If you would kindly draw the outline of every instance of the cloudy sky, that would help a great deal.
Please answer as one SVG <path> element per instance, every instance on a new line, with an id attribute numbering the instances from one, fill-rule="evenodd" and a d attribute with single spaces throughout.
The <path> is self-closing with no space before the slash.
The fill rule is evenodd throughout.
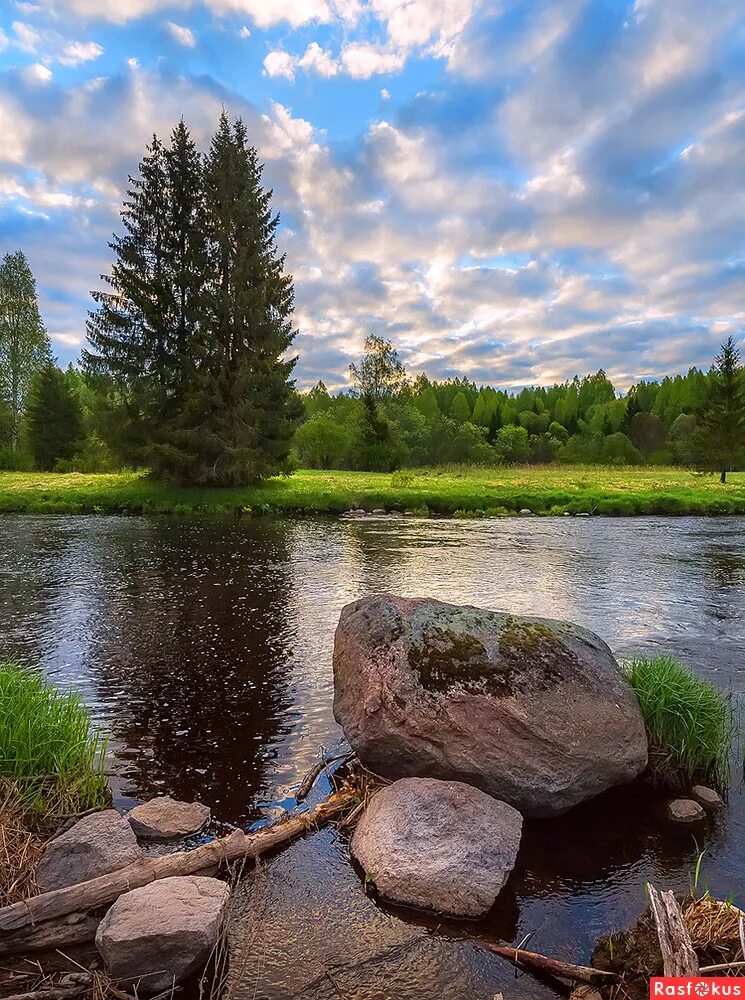
<path id="1" fill-rule="evenodd" d="M 442 377 L 460 373 L 504 387 L 553 382 L 603 366 L 621 388 L 638 379 L 708 364 L 720 340 L 745 328 L 745 14 L 741 0 L 336 0 L 0 0 L 0 251 L 24 249 L 37 276 L 43 313 L 61 363 L 77 358 L 90 294 L 111 261 L 107 241 L 116 227 L 122 190 L 153 130 L 164 136 L 182 114 L 200 143 L 207 143 L 222 105 L 245 118 L 282 216 L 281 242 L 296 282 L 299 384 L 345 385 L 347 367 L 369 331 L 394 340 L 408 367 Z"/>

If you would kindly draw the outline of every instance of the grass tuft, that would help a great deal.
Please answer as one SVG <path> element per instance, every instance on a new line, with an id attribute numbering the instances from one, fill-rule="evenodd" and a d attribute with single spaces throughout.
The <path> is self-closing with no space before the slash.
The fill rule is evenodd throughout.
<path id="1" fill-rule="evenodd" d="M 38 825 L 48 825 L 63 817 L 107 805 L 108 793 L 104 767 L 105 742 L 92 728 L 89 713 L 76 694 L 61 692 L 46 681 L 38 671 L 12 663 L 1 663 L 0 668 L 0 777 L 17 788 L 26 810 Z"/>
<path id="2" fill-rule="evenodd" d="M 678 789 L 687 788 L 697 782 L 712 785 L 722 791 L 726 790 L 729 778 L 729 754 L 736 727 L 731 701 L 711 684 L 699 678 L 688 668 L 672 657 L 667 655 L 648 658 L 638 658 L 624 664 L 625 673 L 638 698 L 650 745 L 650 769 L 654 777 L 662 783 Z"/>

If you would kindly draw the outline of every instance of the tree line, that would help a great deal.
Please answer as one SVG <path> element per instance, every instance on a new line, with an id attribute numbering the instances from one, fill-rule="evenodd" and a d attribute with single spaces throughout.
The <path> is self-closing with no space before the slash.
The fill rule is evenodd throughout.
<path id="1" fill-rule="evenodd" d="M 121 210 L 122 232 L 109 243 L 114 260 L 102 290 L 95 290 L 87 327 L 88 344 L 77 366 L 57 368 L 39 310 L 34 279 L 23 252 L 7 253 L 0 264 L 0 467 L 95 471 L 136 466 L 150 467 L 154 475 L 182 483 L 239 484 L 304 467 L 391 471 L 402 467 L 456 463 L 487 465 L 530 463 L 677 464 L 725 473 L 745 466 L 745 374 L 734 338 L 724 343 L 711 369 L 639 383 L 621 397 L 603 371 L 549 387 L 531 387 L 512 393 L 461 377 L 444 380 L 408 376 L 392 343 L 380 337 L 368 336 L 363 357 L 350 367 L 350 386 L 332 395 L 321 381 L 309 392 L 298 392 L 293 381 L 293 285 L 275 241 L 280 218 L 271 208 L 272 192 L 262 185 L 263 167 L 240 119 L 231 123 L 223 112 L 207 153 L 200 153 L 182 120 L 164 144 L 154 135 L 130 184 Z"/>

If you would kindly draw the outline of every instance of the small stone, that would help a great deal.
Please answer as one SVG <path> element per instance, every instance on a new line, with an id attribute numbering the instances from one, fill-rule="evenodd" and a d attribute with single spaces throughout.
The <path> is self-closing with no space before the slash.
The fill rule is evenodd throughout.
<path id="1" fill-rule="evenodd" d="M 388 901 L 457 916 L 479 918 L 489 911 L 514 866 L 521 838 L 522 817 L 517 810 L 468 784 L 427 778 L 404 778 L 386 787 L 373 797 L 357 826 L 351 845 L 352 854 L 373 882 L 380 896 Z"/>
<path id="2" fill-rule="evenodd" d="M 90 985 L 92 981 L 92 976 L 90 972 L 76 972 L 68 973 L 60 977 L 59 986 L 65 988 L 76 986 L 86 986 Z"/>
<path id="3" fill-rule="evenodd" d="M 127 818 L 136 835 L 145 839 L 166 840 L 183 837 L 197 832 L 211 819 L 211 810 L 200 802 L 189 803 L 178 801 L 167 795 L 155 798 L 144 804 L 136 807 L 127 814 Z"/>
<path id="4" fill-rule="evenodd" d="M 36 883 L 42 893 L 87 881 L 98 876 L 111 873 L 139 860 L 143 856 L 129 823 L 113 809 L 107 809 L 83 818 L 68 830 L 49 842 L 36 870 Z"/>
<path id="5" fill-rule="evenodd" d="M 388 512 L 384 509 L 380 508 L 377 508 L 372 510 L 372 514 L 375 515 L 384 515 Z"/>
<path id="6" fill-rule="evenodd" d="M 583 517 L 581 518 L 590 517 L 590 514 L 587 512 L 580 512 L 575 515 L 578 517 Z"/>
<path id="7" fill-rule="evenodd" d="M 532 516 L 533 512 L 529 509 L 528 508 L 524 508 L 519 510 L 519 515 L 522 516 Z"/>
<path id="8" fill-rule="evenodd" d="M 669 818 L 676 822 L 684 823 L 697 822 L 704 818 L 705 814 L 703 809 L 699 803 L 691 799 L 678 799 L 671 801 L 668 805 L 668 814 Z"/>
<path id="9" fill-rule="evenodd" d="M 697 802 L 708 811 L 715 811 L 723 807 L 724 803 L 723 799 L 714 789 L 701 785 L 697 785 L 692 788 L 691 798 Z"/>
<path id="10" fill-rule="evenodd" d="M 172 988 L 203 967 L 217 941 L 229 895 L 228 885 L 210 877 L 188 876 L 161 879 L 121 895 L 107 913 L 96 932 L 96 945 L 110 976 L 126 989 L 136 987 L 138 993 L 159 993 Z"/>

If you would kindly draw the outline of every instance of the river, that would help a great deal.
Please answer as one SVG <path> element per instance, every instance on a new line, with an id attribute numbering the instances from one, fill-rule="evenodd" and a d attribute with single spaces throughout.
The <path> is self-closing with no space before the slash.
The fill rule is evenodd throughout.
<path id="1" fill-rule="evenodd" d="M 202 800 L 213 808 L 216 833 L 235 823 L 247 827 L 293 805 L 293 791 L 321 748 L 335 745 L 341 736 L 332 716 L 331 649 L 341 606 L 365 594 L 387 591 L 576 621 L 600 634 L 621 658 L 636 652 L 671 651 L 739 700 L 745 692 L 745 518 L 515 518 L 477 521 L 371 518 L 358 521 L 323 519 L 196 520 L 8 515 L 0 518 L 0 655 L 40 663 L 59 685 L 79 691 L 110 738 L 110 765 L 117 804 L 125 806 L 157 792 Z M 680 889 L 689 885 L 699 850 L 705 850 L 701 879 L 715 891 L 745 903 L 745 808 L 741 757 L 736 757 L 728 809 L 696 835 L 665 822 L 660 799 L 639 784 L 607 794 L 557 820 L 527 823 L 516 870 L 488 920 L 477 928 L 421 921 L 416 915 L 381 909 L 365 897 L 360 880 L 348 863 L 344 838 L 328 831 L 291 849 L 270 865 L 261 891 L 246 903 L 245 967 L 235 974 L 235 995 L 255 998 L 313 997 L 490 999 L 498 988 L 509 998 L 551 993 L 464 940 L 475 933 L 515 941 L 535 930 L 530 947 L 570 960 L 586 960 L 597 935 L 622 927 L 643 908 L 645 880 Z M 258 898 L 271 901 L 257 917 Z"/>

